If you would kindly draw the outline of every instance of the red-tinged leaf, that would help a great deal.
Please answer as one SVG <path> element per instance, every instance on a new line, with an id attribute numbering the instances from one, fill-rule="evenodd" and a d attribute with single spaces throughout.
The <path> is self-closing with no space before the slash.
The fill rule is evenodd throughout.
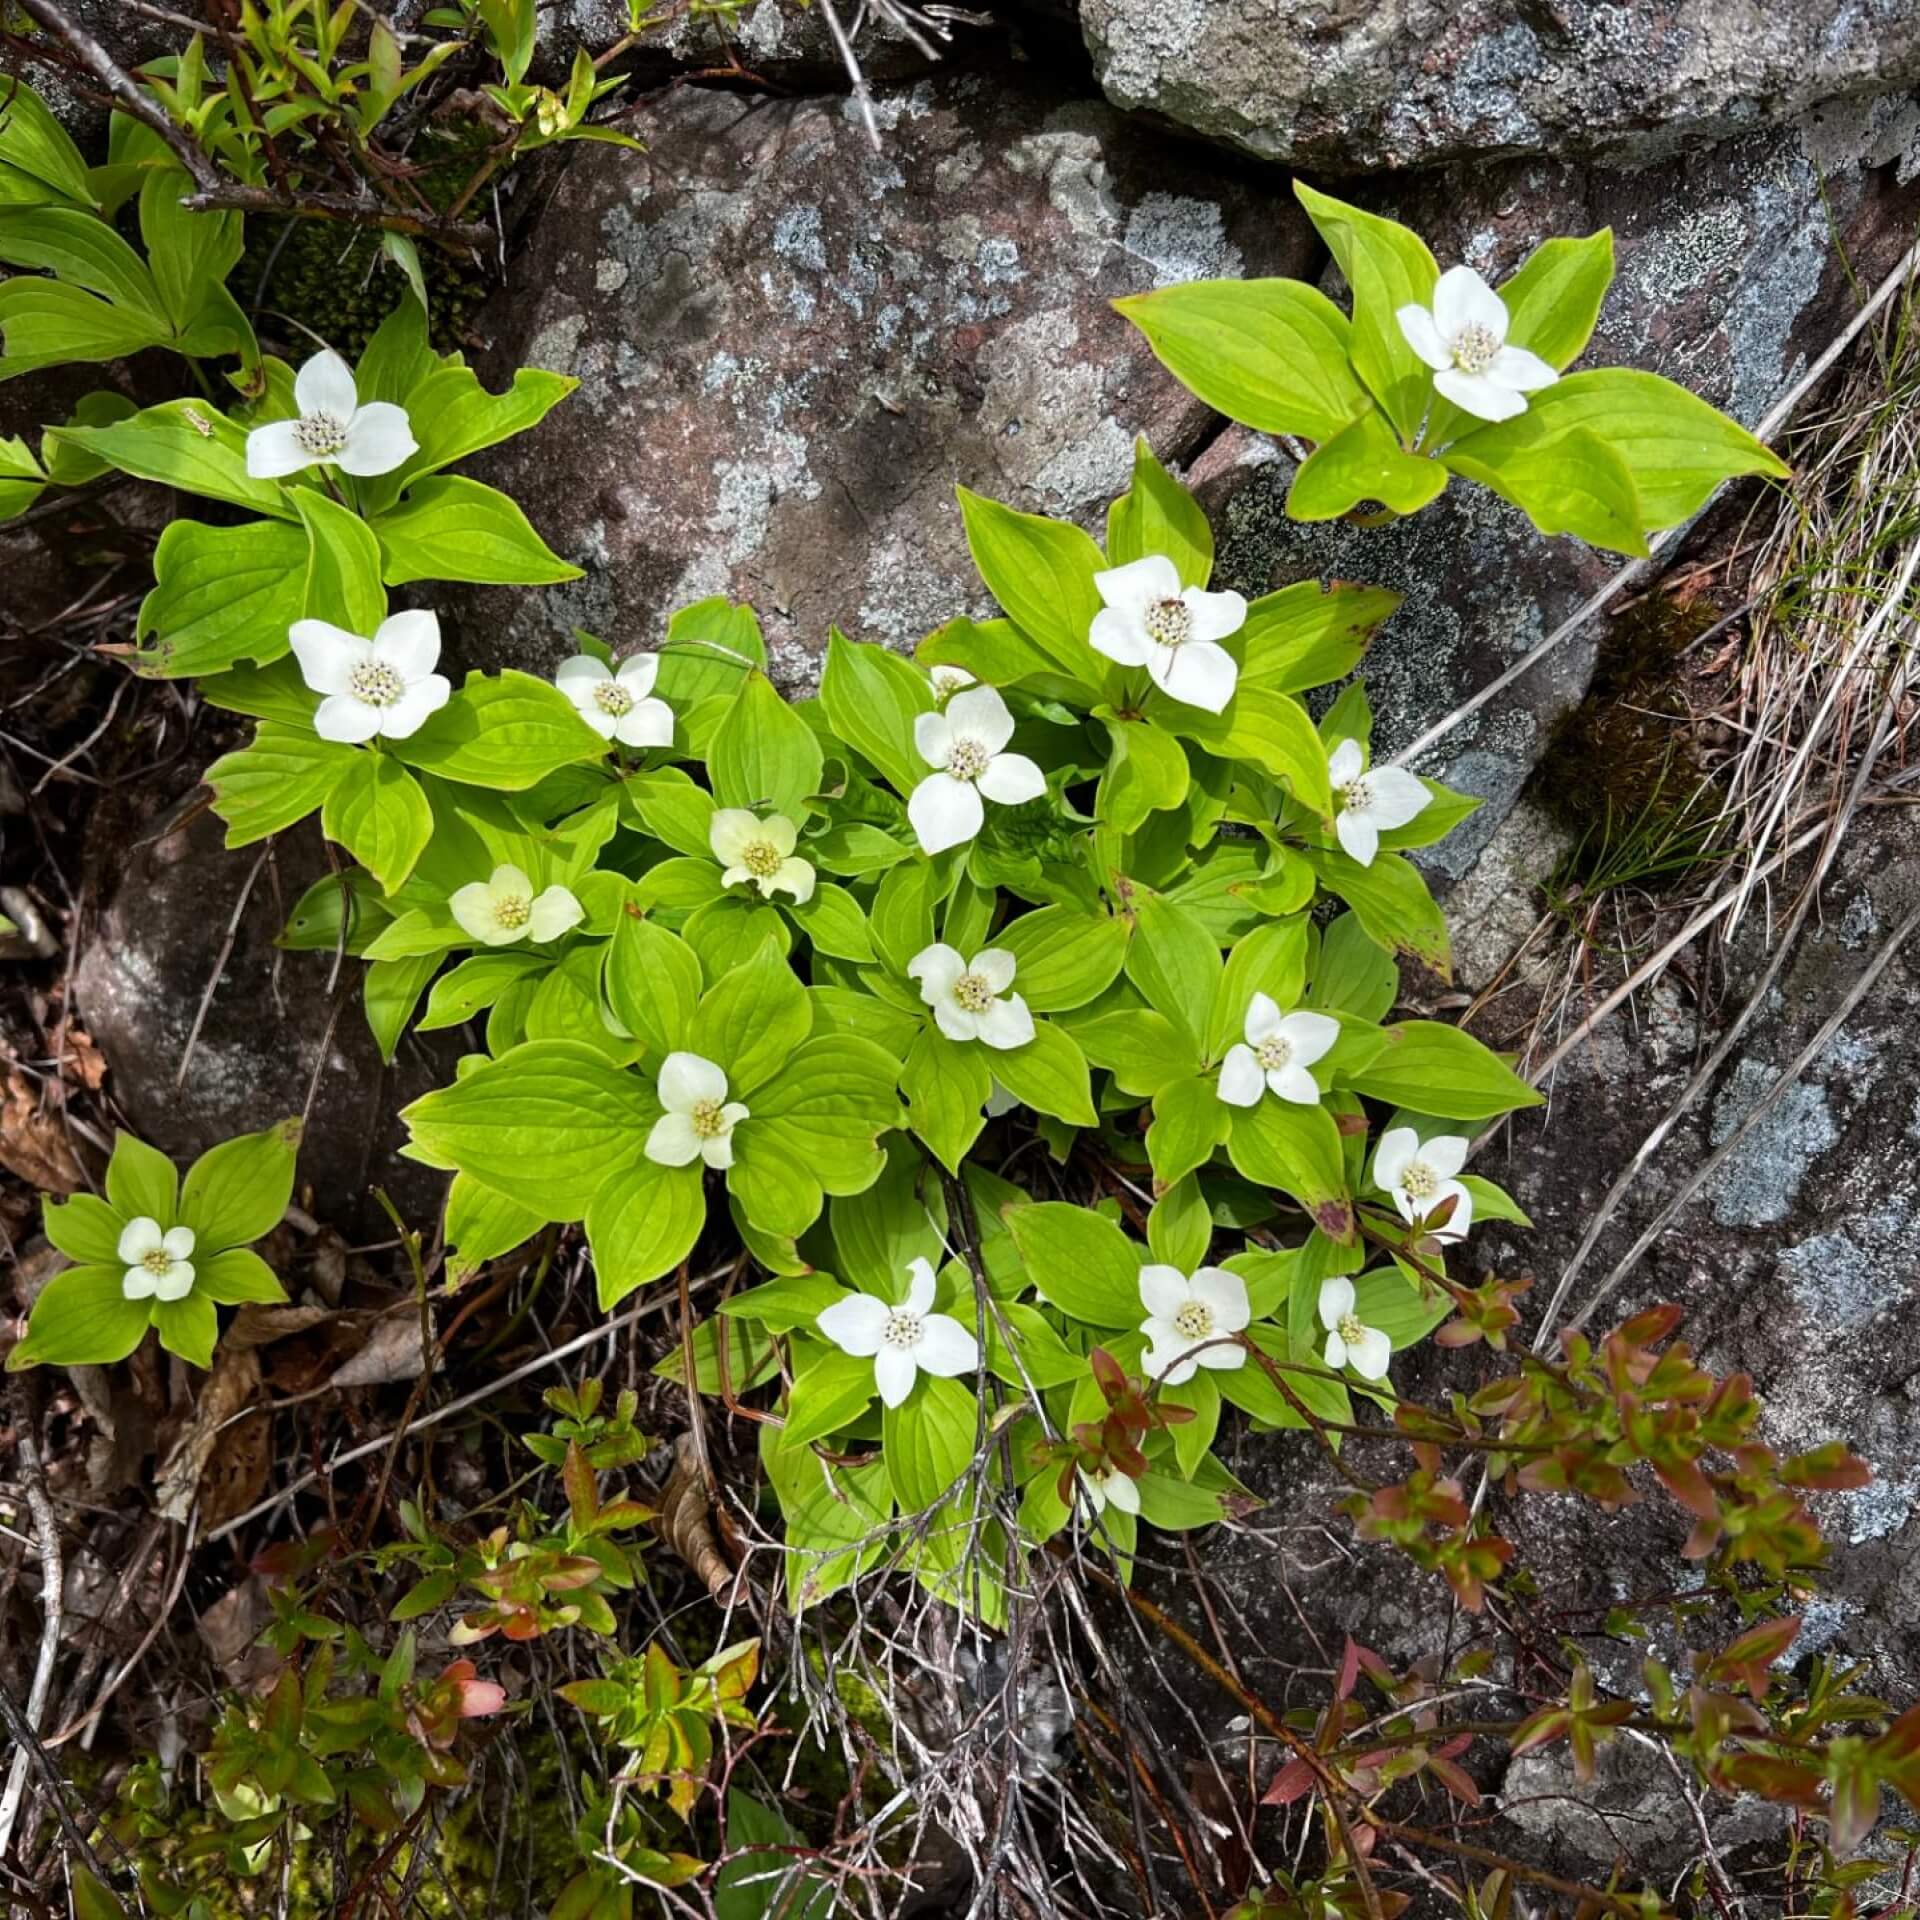
<path id="1" fill-rule="evenodd" d="M 1872 1482 L 1873 1472 L 1866 1462 L 1853 1455 L 1837 1441 L 1789 1458 L 1780 1469 L 1779 1477 L 1786 1484 L 1828 1490 L 1849 1490 L 1864 1487 Z"/>
<path id="2" fill-rule="evenodd" d="M 600 1509 L 590 1529 L 594 1533 L 601 1534 L 642 1524 L 655 1517 L 655 1510 L 638 1501 L 624 1498 L 610 1503 Z"/>
<path id="3" fill-rule="evenodd" d="M 1648 1347 L 1667 1337 L 1684 1318 L 1683 1310 L 1678 1305 L 1662 1304 L 1645 1310 L 1622 1323 L 1609 1338 L 1636 1347 Z"/>
<path id="4" fill-rule="evenodd" d="M 1548 1708 L 1530 1716 L 1516 1732 L 1511 1749 L 1512 1755 L 1516 1757 L 1533 1749 L 1546 1746 L 1566 1736 L 1572 1723 L 1572 1715 L 1563 1709 Z"/>
<path id="5" fill-rule="evenodd" d="M 1723 1529 L 1718 1519 L 1701 1518 L 1695 1525 L 1681 1548 L 1682 1558 L 1692 1561 L 1704 1559 L 1712 1553 L 1722 1537 Z"/>
<path id="6" fill-rule="evenodd" d="M 1313 1789 L 1316 1781 L 1314 1769 L 1303 1759 L 1295 1757 L 1282 1766 L 1261 1798 L 1261 1805 L 1292 1805 Z"/>
<path id="7" fill-rule="evenodd" d="M 1795 1615 L 1761 1623 L 1745 1632 L 1705 1663 L 1701 1677 L 1710 1682 L 1736 1682 L 1744 1686 L 1755 1703 L 1765 1698 L 1770 1681 L 1770 1668 L 1793 1646 L 1802 1625 L 1801 1616 Z"/>
<path id="8" fill-rule="evenodd" d="M 356 1817 L 374 1832 L 385 1833 L 397 1830 L 403 1823 L 385 1790 L 376 1780 L 365 1774 L 356 1773 L 348 1776 L 345 1784 L 348 1801 Z"/>
<path id="9" fill-rule="evenodd" d="M 1481 1791 L 1471 1777 L 1451 1760 L 1436 1754 L 1428 1756 L 1428 1769 L 1454 1798 L 1471 1807 L 1478 1807 L 1482 1801 Z"/>
<path id="10" fill-rule="evenodd" d="M 1338 1701 L 1344 1701 L 1350 1696 L 1357 1681 L 1359 1671 L 1360 1647 L 1352 1637 L 1347 1636 L 1337 1674 L 1334 1698 Z"/>
<path id="11" fill-rule="evenodd" d="M 1711 1484 L 1696 1461 L 1677 1461 L 1667 1464 L 1655 1463 L 1654 1470 L 1660 1481 L 1681 1504 L 1700 1518 L 1711 1519 L 1718 1517 L 1718 1503 Z"/>
<path id="12" fill-rule="evenodd" d="M 1747 1790 L 1773 1802 L 1813 1810 L 1824 1804 L 1822 1775 L 1810 1767 L 1778 1757 L 1736 1750 L 1720 1761 L 1719 1775 L 1731 1786 Z"/>
<path id="13" fill-rule="evenodd" d="M 577 1443 L 570 1440 L 562 1471 L 563 1485 L 574 1525 L 579 1532 L 589 1531 L 598 1512 L 597 1477 Z"/>
<path id="14" fill-rule="evenodd" d="M 621 1711 L 629 1699 L 628 1689 L 609 1679 L 585 1679 L 564 1684 L 557 1688 L 558 1695 L 580 1710 L 594 1717 L 609 1717 Z"/>
<path id="15" fill-rule="evenodd" d="M 1437 1345 L 1450 1349 L 1465 1348 L 1480 1341 L 1484 1336 L 1480 1327 L 1457 1317 L 1443 1324 L 1432 1336 Z"/>
<path id="16" fill-rule="evenodd" d="M 1103 1394 L 1110 1404 L 1126 1391 L 1128 1384 L 1127 1374 L 1111 1353 L 1102 1347 L 1095 1347 L 1089 1354 L 1090 1369 Z"/>

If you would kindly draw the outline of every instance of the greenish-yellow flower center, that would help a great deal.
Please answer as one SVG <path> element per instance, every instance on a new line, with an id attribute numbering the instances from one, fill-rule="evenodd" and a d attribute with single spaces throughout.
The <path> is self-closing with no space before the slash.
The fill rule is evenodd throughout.
<path id="1" fill-rule="evenodd" d="M 162 1247 L 156 1247 L 140 1257 L 139 1265 L 149 1273 L 159 1278 L 164 1278 L 170 1273 L 174 1263 L 173 1257 Z"/>
<path id="2" fill-rule="evenodd" d="M 923 1331 L 923 1322 L 921 1317 L 903 1309 L 896 1309 L 889 1314 L 883 1333 L 885 1343 L 896 1348 L 911 1349 L 919 1344 Z"/>
<path id="3" fill-rule="evenodd" d="M 1337 790 L 1344 807 L 1350 811 L 1365 811 L 1372 803 L 1372 790 L 1368 777 L 1361 775 Z"/>
<path id="4" fill-rule="evenodd" d="M 1189 1299 L 1173 1315 L 1174 1329 L 1189 1342 L 1201 1341 L 1214 1331 L 1214 1316 L 1212 1308 L 1202 1301 Z"/>
<path id="5" fill-rule="evenodd" d="M 760 838 L 748 842 L 741 850 L 740 863 L 756 879 L 765 880 L 773 878 L 778 872 L 785 857 L 770 839 Z"/>
<path id="6" fill-rule="evenodd" d="M 1411 1161 L 1401 1175 L 1400 1186 L 1411 1201 L 1418 1202 L 1431 1199 L 1439 1189 L 1439 1178 L 1427 1164 L 1419 1160 Z"/>
<path id="7" fill-rule="evenodd" d="M 1283 1069 L 1291 1062 L 1293 1051 L 1292 1043 L 1281 1033 L 1272 1033 L 1258 1042 L 1254 1049 L 1256 1059 L 1263 1071 L 1271 1072 Z"/>
<path id="8" fill-rule="evenodd" d="M 1362 1341 L 1367 1330 L 1355 1314 L 1351 1311 L 1342 1315 L 1337 1324 L 1336 1331 L 1341 1340 L 1349 1347 L 1353 1347 Z"/>
<path id="9" fill-rule="evenodd" d="M 1144 623 L 1149 637 L 1158 644 L 1171 648 L 1179 646 L 1191 637 L 1192 625 L 1191 612 L 1183 599 L 1170 597 L 1155 601 L 1145 610 Z"/>
<path id="10" fill-rule="evenodd" d="M 504 929 L 517 931 L 527 925 L 531 916 L 531 902 L 525 895 L 507 894 L 496 897 L 493 904 L 494 917 L 498 925 Z"/>
<path id="11" fill-rule="evenodd" d="M 613 678 L 594 683 L 593 694 L 594 702 L 603 714 L 617 719 L 629 713 L 635 704 L 631 691 Z"/>
<path id="12" fill-rule="evenodd" d="M 983 975 L 973 972 L 965 972 L 955 982 L 952 990 L 954 998 L 963 1009 L 976 1014 L 985 1011 L 995 998 L 991 983 Z"/>
<path id="13" fill-rule="evenodd" d="M 391 667 L 379 661 L 367 660 L 353 667 L 348 674 L 348 690 L 353 698 L 366 705 L 378 708 L 390 707 L 399 701 L 405 691 L 405 685 L 400 675 Z"/>
<path id="14" fill-rule="evenodd" d="M 695 1136 L 704 1140 L 717 1138 L 726 1131 L 726 1122 L 722 1111 L 723 1102 L 717 1099 L 708 1098 L 696 1101 L 688 1116 Z"/>
<path id="15" fill-rule="evenodd" d="M 968 781 L 977 780 L 987 769 L 992 756 L 982 742 L 970 736 L 963 736 L 954 740 L 949 751 L 947 770 L 953 778 Z"/>
<path id="16" fill-rule="evenodd" d="M 1502 341 L 1488 327 L 1475 323 L 1462 329 L 1452 343 L 1453 361 L 1459 370 L 1471 374 L 1483 374 L 1501 351 Z"/>

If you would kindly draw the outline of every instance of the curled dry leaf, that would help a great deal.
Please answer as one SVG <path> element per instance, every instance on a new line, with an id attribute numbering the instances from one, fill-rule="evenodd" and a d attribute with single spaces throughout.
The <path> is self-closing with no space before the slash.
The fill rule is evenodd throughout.
<path id="1" fill-rule="evenodd" d="M 87 1183 L 57 1106 L 44 1104 L 39 1088 L 21 1072 L 9 1072 L 0 1101 L 0 1164 L 31 1186 L 48 1193 L 67 1195 L 80 1191 Z"/>
<path id="2" fill-rule="evenodd" d="M 715 1599 L 727 1595 L 737 1576 L 721 1549 L 714 1530 L 711 1498 L 691 1434 L 681 1434 L 676 1442 L 674 1463 L 662 1497 L 658 1531 L 702 1581 Z"/>
<path id="3" fill-rule="evenodd" d="M 422 1318 L 418 1308 L 410 1302 L 375 1321 L 364 1345 L 335 1371 L 328 1384 L 336 1388 L 360 1387 L 417 1378 L 423 1367 Z"/>
<path id="4" fill-rule="evenodd" d="M 184 1523 L 207 1477 L 207 1493 L 236 1513 L 249 1504 L 264 1484 L 267 1463 L 264 1431 L 258 1436 L 252 1454 L 258 1464 L 258 1480 L 242 1499 L 234 1496 L 247 1484 L 236 1430 L 228 1425 L 247 1409 L 260 1385 L 259 1361 L 251 1348 L 222 1344 L 186 1425 L 162 1461 L 155 1485 L 155 1511 L 165 1518 Z M 232 1478 L 235 1461 L 243 1468 L 239 1481 Z M 209 1470 L 218 1453 L 221 1463 Z"/>

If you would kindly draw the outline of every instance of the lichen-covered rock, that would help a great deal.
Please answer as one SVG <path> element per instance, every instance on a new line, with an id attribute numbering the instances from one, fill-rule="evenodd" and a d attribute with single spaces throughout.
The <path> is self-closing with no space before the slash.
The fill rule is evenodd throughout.
<path id="1" fill-rule="evenodd" d="M 282 837 L 263 866 L 264 847 L 225 851 L 218 822 L 205 813 L 133 846 L 100 850 L 112 891 L 80 954 L 72 982 L 76 1014 L 110 1063 L 108 1090 L 134 1130 L 180 1162 L 229 1137 L 307 1111 L 298 1175 L 323 1219 L 352 1228 L 383 1219 L 370 1192 L 378 1184 L 421 1224 L 438 1208 L 443 1177 L 393 1157 L 406 1132 L 396 1116 L 401 1105 L 448 1077 L 452 1055 L 416 1038 L 405 1041 L 393 1067 L 382 1066 L 360 1005 L 361 961 L 346 959 L 330 997 L 331 953 L 280 951 L 274 943 L 294 899 L 326 870 L 313 833 Z M 189 1057 L 188 1042 L 210 981 L 215 983 Z M 221 960 L 230 925 L 235 927 L 232 951 Z"/>
<path id="2" fill-rule="evenodd" d="M 1619 270 L 1582 366 L 1628 365 L 1664 374 L 1754 426 L 1847 321 L 1860 284 L 1871 286 L 1908 245 L 1920 200 L 1920 111 L 1908 100 L 1834 105 L 1792 127 L 1749 136 L 1653 169 L 1617 170 L 1544 160 L 1449 168 L 1399 181 L 1354 183 L 1350 197 L 1421 231 L 1444 266 L 1465 260 L 1497 283 L 1544 238 L 1612 226 Z M 1564 538 L 1547 539 L 1487 491 L 1456 481 L 1434 507 L 1382 529 L 1289 522 L 1282 508 L 1295 463 L 1281 445 L 1238 429 L 1209 446 L 1192 475 L 1217 522 L 1225 576 L 1249 593 L 1315 572 L 1369 580 L 1408 595 L 1369 655 L 1365 670 L 1376 711 L 1376 751 L 1397 752 L 1536 645 L 1605 581 L 1617 562 Z M 1562 714 L 1585 693 L 1600 629 L 1596 624 L 1569 641 L 1436 745 L 1420 770 L 1487 799 L 1488 805 L 1423 861 L 1439 889 L 1461 878 L 1516 796 Z"/>
<path id="3" fill-rule="evenodd" d="M 1080 0 L 1081 24 L 1103 88 L 1114 104 L 1157 114 L 1268 159 L 1332 174 L 1392 170 L 1467 156 L 1605 154 L 1642 159 L 1782 121 L 1827 100 L 1888 89 L 1920 76 L 1920 13 L 1900 0 L 1569 0 L 1550 6 L 1527 0 L 1346 0 L 1307 9 L 1285 0 Z"/>
<path id="4" fill-rule="evenodd" d="M 1288 199 L 1223 176 L 1197 149 L 1164 148 L 1099 104 L 1065 104 L 1030 77 L 945 75 L 879 96 L 885 150 L 873 153 L 850 101 L 765 104 L 684 87 L 655 98 L 641 123 L 647 154 L 596 154 L 569 173 L 492 318 L 497 370 L 528 363 L 579 376 L 583 388 L 540 430 L 473 464 L 516 495 L 554 548 L 588 570 L 584 580 L 537 596 L 511 590 L 462 596 L 460 644 L 469 662 L 551 669 L 581 626 L 625 647 L 657 641 L 669 610 L 719 591 L 758 606 L 782 680 L 808 681 L 830 625 L 904 646 L 954 614 L 985 609 L 952 494 L 959 481 L 1028 509 L 1092 519 L 1125 483 L 1138 430 L 1170 459 L 1190 451 L 1210 415 L 1159 369 L 1112 297 L 1201 275 L 1310 271 L 1312 238 Z"/>

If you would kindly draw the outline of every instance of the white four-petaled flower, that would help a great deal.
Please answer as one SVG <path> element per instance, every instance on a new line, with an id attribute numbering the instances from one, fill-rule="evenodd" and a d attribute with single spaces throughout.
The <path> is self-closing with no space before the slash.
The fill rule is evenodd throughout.
<path id="1" fill-rule="evenodd" d="M 1034 1038 L 1034 1021 L 1023 997 L 1010 992 L 1017 966 L 1013 954 L 998 948 L 984 949 L 969 962 L 952 946 L 934 943 L 913 957 L 905 971 L 920 984 L 924 1002 L 932 1009 L 936 1023 L 946 1038 L 961 1042 L 978 1040 L 991 1048 L 1003 1050 L 1023 1046 Z"/>
<path id="2" fill-rule="evenodd" d="M 590 654 L 573 655 L 561 663 L 555 674 L 555 684 L 570 699 L 590 727 L 602 737 L 630 747 L 670 746 L 673 738 L 673 712 L 665 700 L 652 696 L 659 669 L 658 655 L 640 651 L 626 658 L 615 671 Z"/>
<path id="3" fill-rule="evenodd" d="M 1139 1488 L 1135 1480 L 1110 1463 L 1092 1470 L 1080 1466 L 1077 1470 L 1079 1488 L 1095 1514 L 1102 1512 L 1110 1504 L 1119 1511 L 1137 1516 L 1141 1509 Z"/>
<path id="4" fill-rule="evenodd" d="M 909 1287 L 906 1300 L 896 1307 L 871 1294 L 857 1293 L 836 1302 L 817 1315 L 818 1330 L 844 1352 L 857 1358 L 873 1357 L 877 1389 L 886 1407 L 898 1407 L 908 1398 L 920 1370 L 947 1378 L 975 1372 L 980 1362 L 976 1336 L 952 1316 L 931 1311 L 936 1291 L 936 1277 L 930 1261 L 921 1256 L 908 1264 Z"/>
<path id="5" fill-rule="evenodd" d="M 355 744 L 380 736 L 397 740 L 414 734 L 451 697 L 450 681 L 435 671 L 441 644 L 437 616 L 427 609 L 398 612 L 383 621 L 372 638 L 356 635 L 320 619 L 294 621 L 289 630 L 290 644 L 308 688 L 325 695 L 314 714 L 314 729 L 322 739 Z"/>
<path id="6" fill-rule="evenodd" d="M 1354 739 L 1338 741 L 1329 757 L 1329 779 L 1338 807 L 1334 825 L 1342 849 L 1361 866 L 1370 866 L 1377 853 L 1380 834 L 1409 824 L 1432 800 L 1432 793 L 1418 777 L 1395 765 L 1368 769 L 1361 745 Z"/>
<path id="7" fill-rule="evenodd" d="M 572 891 L 555 883 L 536 895 L 530 877 L 519 867 L 505 862 L 495 867 L 488 880 L 468 883 L 451 894 L 448 905 L 457 924 L 473 938 L 487 946 L 504 946 L 527 937 L 539 943 L 557 938 L 584 918 L 584 910 Z"/>
<path id="8" fill-rule="evenodd" d="M 1396 1127 L 1383 1134 L 1375 1153 L 1373 1172 L 1374 1185 L 1391 1195 L 1404 1221 L 1421 1225 L 1449 1198 L 1455 1204 L 1445 1221 L 1427 1230 L 1441 1243 L 1464 1240 L 1471 1226 L 1473 1206 L 1471 1193 L 1455 1178 L 1464 1167 L 1470 1143 L 1463 1136 L 1439 1135 L 1422 1142 L 1413 1127 Z"/>
<path id="9" fill-rule="evenodd" d="M 1338 1021 L 1325 1014 L 1303 1011 L 1282 1014 L 1274 1000 L 1264 992 L 1253 994 L 1244 1023 L 1245 1042 L 1233 1045 L 1223 1059 L 1217 1083 L 1218 1096 L 1223 1102 L 1240 1107 L 1255 1106 L 1266 1088 L 1280 1098 L 1299 1105 L 1318 1105 L 1322 1093 L 1309 1068 L 1329 1051 L 1341 1035 Z"/>
<path id="10" fill-rule="evenodd" d="M 1003 751 L 1015 732 L 1013 718 L 997 689 L 976 686 L 953 694 L 942 712 L 919 714 L 914 731 L 916 749 L 934 772 L 917 784 L 908 800 L 908 814 L 923 851 L 933 855 L 977 837 L 984 822 L 983 797 L 1008 806 L 1039 798 L 1046 790 L 1045 776 L 1031 758 Z"/>
<path id="11" fill-rule="evenodd" d="M 1201 1267 L 1189 1277 L 1168 1264 L 1145 1264 L 1139 1272 L 1139 1293 L 1147 1315 L 1139 1330 L 1149 1338 L 1141 1363 L 1148 1375 L 1176 1387 L 1192 1377 L 1197 1367 L 1231 1371 L 1245 1365 L 1245 1348 L 1222 1341 L 1222 1337 L 1242 1332 L 1250 1322 L 1250 1305 L 1245 1283 L 1239 1276 L 1223 1268 Z"/>
<path id="12" fill-rule="evenodd" d="M 406 409 L 390 402 L 360 404 L 353 373 L 339 355 L 329 348 L 306 360 L 294 379 L 297 418 L 269 423 L 249 431 L 246 444 L 246 469 L 252 478 L 282 478 L 314 466 L 336 466 L 349 475 L 371 478 L 399 468 L 418 450 Z"/>
<path id="13" fill-rule="evenodd" d="M 1349 1365 L 1365 1380 L 1377 1381 L 1386 1377 L 1393 1349 L 1387 1333 L 1363 1324 L 1355 1312 L 1357 1296 L 1352 1281 L 1344 1276 L 1332 1276 L 1322 1282 L 1318 1302 L 1319 1317 L 1328 1334 L 1323 1354 L 1327 1368 L 1337 1371 Z"/>
<path id="14" fill-rule="evenodd" d="M 196 1272 L 189 1258 L 197 1240 L 193 1229 L 183 1225 L 163 1231 L 155 1218 L 141 1215 L 126 1222 L 117 1244 L 118 1257 L 126 1264 L 123 1279 L 123 1297 L 130 1300 L 153 1298 L 167 1303 L 184 1298 L 193 1288 Z"/>
<path id="15" fill-rule="evenodd" d="M 1398 309 L 1395 317 L 1409 346 L 1434 372 L 1434 387 L 1444 397 L 1479 420 L 1502 421 L 1527 411 L 1527 394 L 1550 386 L 1560 377 L 1553 367 L 1531 351 L 1506 345 L 1511 317 L 1503 300 L 1473 268 L 1460 264 L 1443 272 L 1435 286 L 1431 309 L 1410 303 Z"/>
<path id="16" fill-rule="evenodd" d="M 1218 642 L 1239 629 L 1246 619 L 1247 602 L 1237 591 L 1211 592 L 1183 585 L 1172 559 L 1156 553 L 1094 575 L 1094 584 L 1105 605 L 1092 621 L 1089 638 L 1094 650 L 1124 666 L 1145 666 L 1152 682 L 1171 698 L 1213 713 L 1221 712 L 1233 697 L 1238 674 L 1237 662 Z"/>
<path id="17" fill-rule="evenodd" d="M 689 1165 L 698 1157 L 710 1168 L 727 1169 L 734 1163 L 733 1131 L 750 1113 L 745 1103 L 727 1100 L 728 1084 L 725 1073 L 717 1064 L 688 1051 L 673 1051 L 664 1058 L 658 1074 L 657 1093 L 664 1112 L 651 1129 L 643 1151 L 655 1163 L 675 1167 Z"/>
<path id="18" fill-rule="evenodd" d="M 710 850 L 723 866 L 723 885 L 746 881 L 753 884 L 763 899 L 780 890 L 790 894 L 798 905 L 807 902 L 815 891 L 815 867 L 794 854 L 799 832 L 790 817 L 775 813 L 761 819 L 745 808 L 722 808 L 712 815 L 709 838 Z"/>

